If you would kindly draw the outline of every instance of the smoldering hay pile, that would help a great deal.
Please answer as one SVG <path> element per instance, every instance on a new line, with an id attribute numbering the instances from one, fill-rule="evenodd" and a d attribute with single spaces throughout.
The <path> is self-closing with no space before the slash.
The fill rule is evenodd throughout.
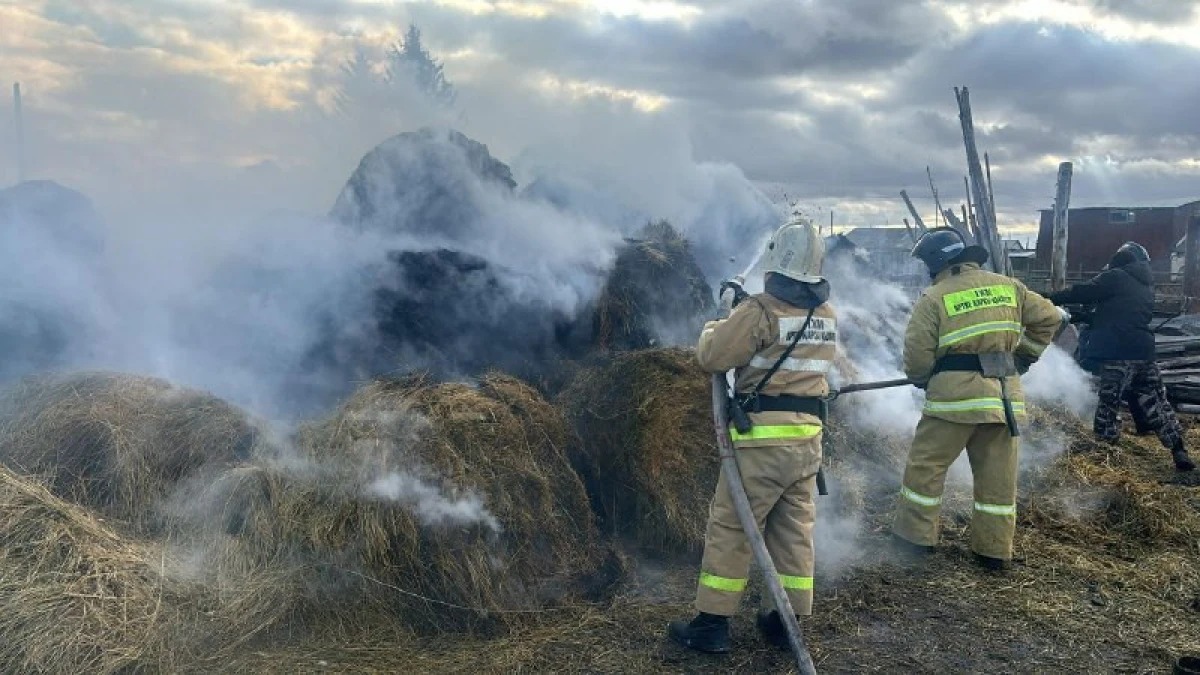
<path id="1" fill-rule="evenodd" d="M 244 610 L 292 630 L 363 629 L 399 622 L 411 629 L 489 630 L 529 611 L 601 590 L 613 561 L 599 541 L 585 494 L 565 455 L 572 436 L 561 416 L 526 385 L 503 375 L 488 375 L 476 385 L 433 384 L 418 377 L 367 384 L 328 420 L 301 428 L 294 447 L 229 477 L 229 483 L 201 491 L 200 502 L 217 507 L 217 519 L 201 511 L 196 515 L 216 530 L 197 542 L 199 574 L 228 587 Z"/>
<path id="2" fill-rule="evenodd" d="M 601 596 L 620 575 L 620 561 L 598 535 L 584 488 L 566 458 L 574 437 L 563 416 L 528 386 L 501 374 L 487 375 L 476 384 L 435 384 L 418 377 L 369 383 L 326 420 L 302 426 L 291 438 L 259 437 L 250 456 L 228 453 L 228 436 L 221 433 L 247 420 L 222 418 L 232 407 L 181 389 L 168 393 L 158 381 L 110 374 L 42 388 L 0 433 L 7 468 L 0 472 L 0 521 L 5 524 L 0 547 L 1 668 L 109 672 L 128 666 L 149 667 L 169 653 L 181 659 L 212 658 L 260 639 L 268 642 L 320 635 L 400 634 L 428 629 L 491 632 L 531 611 Z M 25 455 L 41 462 L 30 474 L 15 468 L 16 448 L 33 440 L 35 428 L 59 454 L 36 450 Z M 174 459 L 206 456 L 205 471 L 159 471 L 156 452 Z M 140 500 L 109 499 L 132 486 L 146 489 Z M 162 397 L 184 403 L 154 407 Z"/>
<path id="3" fill-rule="evenodd" d="M 162 502 L 182 481 L 212 475 L 221 469 L 249 459 L 260 434 L 255 422 L 235 407 L 207 393 L 180 388 L 160 379 L 100 372 L 32 377 L 19 381 L 0 394 L 0 463 L 22 473 L 46 477 L 51 490 L 57 495 L 110 517 L 126 521 L 139 532 L 161 530 L 167 515 L 161 511 Z"/>
<path id="4" fill-rule="evenodd" d="M 596 303 L 592 333 L 592 344 L 602 349 L 623 350 L 642 349 L 662 344 L 686 344 L 694 339 L 706 318 L 710 318 L 715 310 L 713 290 L 691 254 L 689 242 L 667 221 L 659 221 L 647 225 L 636 239 L 630 239 L 620 252 Z"/>

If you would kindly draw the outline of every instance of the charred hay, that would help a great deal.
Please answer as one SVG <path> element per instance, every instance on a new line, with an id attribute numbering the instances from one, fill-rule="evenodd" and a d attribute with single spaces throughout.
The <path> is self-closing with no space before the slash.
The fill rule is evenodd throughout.
<path id="1" fill-rule="evenodd" d="M 647 224 L 637 239 L 630 239 L 618 253 L 614 266 L 596 302 L 593 323 L 593 345 L 603 350 L 623 350 L 642 349 L 664 344 L 692 342 L 705 321 L 713 315 L 715 308 L 712 290 L 693 256 L 688 241 L 665 220 Z"/>
<path id="2" fill-rule="evenodd" d="M 56 495 L 132 524 L 139 532 L 160 529 L 168 516 L 159 509 L 163 501 L 184 481 L 248 459 L 260 435 L 254 423 L 239 409 L 207 393 L 181 388 L 154 378 L 97 372 L 66 375 L 50 375 L 22 380 L 0 394 L 0 462 L 20 473 L 48 477 L 49 487 Z"/>

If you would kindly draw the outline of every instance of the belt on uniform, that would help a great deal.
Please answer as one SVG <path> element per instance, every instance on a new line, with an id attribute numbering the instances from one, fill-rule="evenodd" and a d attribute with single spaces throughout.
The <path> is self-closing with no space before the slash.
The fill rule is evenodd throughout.
<path id="1" fill-rule="evenodd" d="M 747 413 L 774 412 L 787 412 L 807 414 L 825 419 L 826 403 L 824 399 L 815 397 L 806 397 L 790 395 L 771 396 L 760 395 L 756 396 L 739 397 L 738 401 Z"/>
<path id="2" fill-rule="evenodd" d="M 936 363 L 933 372 L 935 373 L 952 371 L 961 372 L 973 372 L 982 373 L 983 369 L 978 354 L 947 354 L 939 359 Z"/>

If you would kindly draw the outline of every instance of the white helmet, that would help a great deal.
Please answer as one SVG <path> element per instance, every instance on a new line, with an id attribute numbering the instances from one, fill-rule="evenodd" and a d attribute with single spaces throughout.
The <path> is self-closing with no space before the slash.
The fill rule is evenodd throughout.
<path id="1" fill-rule="evenodd" d="M 773 272 L 803 283 L 817 283 L 824 280 L 821 274 L 822 262 L 824 255 L 824 243 L 815 229 L 811 221 L 796 214 L 791 220 L 772 235 L 762 260 L 762 270 L 764 274 Z"/>

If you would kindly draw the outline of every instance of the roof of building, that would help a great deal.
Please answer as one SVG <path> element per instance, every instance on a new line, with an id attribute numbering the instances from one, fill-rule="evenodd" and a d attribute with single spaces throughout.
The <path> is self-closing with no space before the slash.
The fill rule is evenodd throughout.
<path id="1" fill-rule="evenodd" d="M 1174 209 L 1185 208 L 1191 206 L 1200 206 L 1200 199 L 1185 201 L 1178 198 L 1173 199 L 1147 200 L 1128 203 L 1118 206 L 1071 206 L 1068 211 L 1073 212 L 1092 210 L 1103 210 L 1107 211 L 1116 210 Z M 1051 212 L 1053 209 L 1040 209 L 1039 212 Z"/>
<path id="2" fill-rule="evenodd" d="M 843 236 L 856 246 L 869 250 L 896 249 L 910 250 L 913 244 L 912 238 L 907 228 L 887 227 L 858 227 L 842 234 Z"/>

